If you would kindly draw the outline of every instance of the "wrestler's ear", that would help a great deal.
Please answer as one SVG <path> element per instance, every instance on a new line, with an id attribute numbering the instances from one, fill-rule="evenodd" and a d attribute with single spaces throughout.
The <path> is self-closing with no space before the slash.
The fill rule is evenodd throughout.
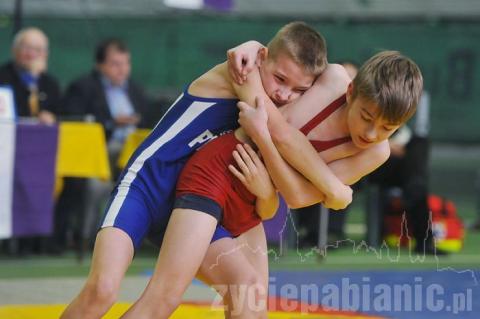
<path id="1" fill-rule="evenodd" d="M 257 66 L 261 66 L 262 63 L 265 62 L 268 57 L 268 49 L 267 47 L 263 47 L 258 51 L 257 56 L 256 62 Z"/>
<path id="2" fill-rule="evenodd" d="M 350 104 L 352 102 L 353 90 L 354 86 L 353 82 L 354 81 L 350 82 L 347 88 L 346 96 L 347 104 Z"/>

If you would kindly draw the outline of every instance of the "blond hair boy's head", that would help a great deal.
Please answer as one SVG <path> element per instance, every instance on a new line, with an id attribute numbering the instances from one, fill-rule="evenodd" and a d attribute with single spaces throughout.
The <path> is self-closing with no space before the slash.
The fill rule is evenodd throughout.
<path id="1" fill-rule="evenodd" d="M 352 98 L 359 96 L 367 99 L 377 104 L 380 110 L 379 116 L 393 123 L 401 124 L 405 122 L 415 113 L 423 88 L 423 78 L 420 69 L 412 60 L 396 51 L 382 51 L 372 57 L 363 64 L 353 82 L 353 87 Z"/>
<path id="2" fill-rule="evenodd" d="M 325 39 L 314 29 L 303 22 L 292 22 L 281 28 L 268 44 L 268 58 L 275 60 L 281 54 L 285 54 L 292 59 L 295 63 L 304 67 L 307 72 L 315 76 L 320 75 L 325 69 L 327 65 L 327 51 Z"/>

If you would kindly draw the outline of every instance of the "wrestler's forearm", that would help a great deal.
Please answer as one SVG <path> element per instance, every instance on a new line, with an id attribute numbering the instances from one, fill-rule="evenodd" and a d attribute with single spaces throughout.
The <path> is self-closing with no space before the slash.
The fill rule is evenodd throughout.
<path id="1" fill-rule="evenodd" d="M 268 130 L 276 148 L 280 151 L 280 155 L 295 169 L 299 172 L 315 186 L 325 197 L 324 203 L 330 208 L 339 209 L 346 207 L 351 201 L 351 189 L 343 184 L 332 172 L 307 139 L 306 136 L 287 122 L 278 109 L 273 108 L 269 103 L 264 103 L 268 114 Z M 261 134 L 257 134 L 254 139 L 260 139 Z M 303 158 L 307 158 L 306 162 Z"/>
<path id="2" fill-rule="evenodd" d="M 272 139 L 276 148 L 283 158 L 292 166 L 296 169 L 312 183 L 318 189 L 326 196 L 325 201 L 330 208 L 337 209 L 343 208 L 350 204 L 352 197 L 351 188 L 342 183 L 322 159 L 304 135 L 299 131 L 290 126 L 282 129 L 273 129 Z"/>
<path id="3" fill-rule="evenodd" d="M 281 156 L 270 137 L 267 135 L 256 140 L 257 145 L 262 155 L 264 162 L 275 185 L 286 201 L 289 206 L 293 208 L 305 207 L 323 201 L 325 197 L 318 189 L 289 165 Z"/>

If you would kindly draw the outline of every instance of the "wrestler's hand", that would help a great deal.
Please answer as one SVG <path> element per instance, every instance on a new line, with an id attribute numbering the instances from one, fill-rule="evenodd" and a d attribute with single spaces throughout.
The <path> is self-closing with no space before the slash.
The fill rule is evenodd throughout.
<path id="1" fill-rule="evenodd" d="M 263 99 L 256 97 L 256 107 L 253 107 L 248 104 L 244 102 L 239 102 L 237 105 L 240 110 L 239 115 L 239 119 L 238 121 L 247 134 L 252 140 L 256 141 L 260 138 L 270 136 L 268 129 L 268 115 L 264 103 Z"/>
<path id="2" fill-rule="evenodd" d="M 232 78 L 237 84 L 241 85 L 246 80 L 247 76 L 253 69 L 256 65 L 259 66 L 261 62 L 257 58 L 257 53 L 263 46 L 262 44 L 256 41 L 248 41 L 236 47 L 232 48 L 227 51 L 227 62 L 229 73 Z"/>
<path id="3" fill-rule="evenodd" d="M 242 145 L 238 144 L 236 148 L 233 152 L 233 156 L 239 168 L 238 170 L 234 165 L 229 165 L 229 169 L 242 183 L 249 191 L 260 199 L 267 199 L 276 193 L 275 188 L 266 168 L 254 150 L 247 144 Z"/>

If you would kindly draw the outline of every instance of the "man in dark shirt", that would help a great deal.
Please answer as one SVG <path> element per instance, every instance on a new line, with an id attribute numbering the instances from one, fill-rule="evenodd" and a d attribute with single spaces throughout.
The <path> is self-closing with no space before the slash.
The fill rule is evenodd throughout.
<path id="1" fill-rule="evenodd" d="M 95 54 L 95 69 L 76 80 L 69 85 L 63 102 L 64 112 L 69 115 L 93 115 L 95 120 L 103 125 L 109 144 L 116 142 L 122 144 L 125 138 L 136 126 L 141 125 L 141 116 L 148 107 L 147 99 L 142 89 L 130 79 L 131 66 L 130 61 L 130 52 L 124 43 L 117 39 L 106 39 L 98 45 Z"/>

